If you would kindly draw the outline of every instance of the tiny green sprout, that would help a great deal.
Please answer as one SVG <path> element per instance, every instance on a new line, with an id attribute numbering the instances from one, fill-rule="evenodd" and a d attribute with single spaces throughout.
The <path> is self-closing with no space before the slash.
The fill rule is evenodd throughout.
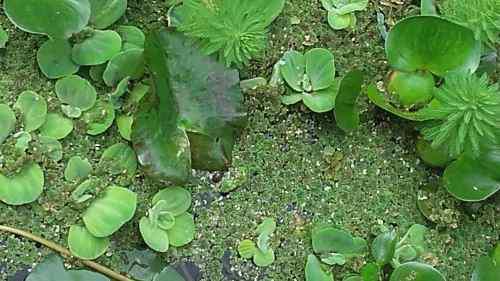
<path id="1" fill-rule="evenodd" d="M 321 0 L 323 6 L 328 12 L 328 22 L 331 27 L 335 30 L 339 30 L 349 28 L 355 29 L 357 21 L 355 14 L 356 11 L 361 11 L 366 9 L 368 5 L 369 0 Z"/>
<path id="2" fill-rule="evenodd" d="M 262 223 L 258 226 L 256 230 L 256 234 L 258 234 L 257 243 L 256 245 L 253 241 L 247 239 L 241 241 L 238 247 L 238 251 L 241 257 L 245 259 L 253 258 L 253 262 L 260 267 L 265 267 L 271 265 L 275 261 L 275 257 L 274 250 L 270 246 L 269 240 L 276 229 L 276 223 L 274 219 L 270 218 L 265 218 Z"/>
<path id="3" fill-rule="evenodd" d="M 339 80 L 335 80 L 335 73 L 334 56 L 329 50 L 318 48 L 309 51 L 304 55 L 296 51 L 287 51 L 279 63 L 281 75 L 288 85 L 288 90 L 289 94 L 282 97 L 282 102 L 287 105 L 295 104 L 301 101 L 311 110 L 318 113 L 326 112 L 332 110 L 335 106 L 335 99 L 338 92 Z"/>
<path id="4" fill-rule="evenodd" d="M 142 217 L 139 224 L 141 235 L 145 243 L 152 249 L 158 252 L 167 252 L 170 246 L 179 247 L 189 244 L 194 238 L 195 226 L 193 216 L 187 212 L 191 205 L 191 196 L 188 191 L 180 187 L 170 187 L 159 191 L 152 199 L 153 206 L 148 212 L 148 216 Z"/>

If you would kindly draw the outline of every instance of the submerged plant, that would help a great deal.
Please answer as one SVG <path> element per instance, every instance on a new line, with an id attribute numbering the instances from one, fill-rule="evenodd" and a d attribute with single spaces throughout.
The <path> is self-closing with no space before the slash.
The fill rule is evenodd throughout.
<path id="1" fill-rule="evenodd" d="M 267 41 L 267 28 L 274 19 L 280 14 L 285 2 L 284 0 L 272 0 L 268 1 L 256 0 L 185 0 L 179 10 L 180 14 L 181 22 L 179 30 L 195 38 L 200 39 L 202 51 L 207 54 L 211 54 L 218 53 L 220 60 L 225 62 L 228 67 L 233 63 L 240 64 L 246 64 L 251 59 L 257 56 L 265 49 Z"/>
<path id="2" fill-rule="evenodd" d="M 474 75 L 460 74 L 456 74 L 447 76 L 443 85 L 434 92 L 434 97 L 438 103 L 436 106 L 430 106 L 422 111 L 422 115 L 428 119 L 437 120 L 429 125 L 422 129 L 422 133 L 426 140 L 431 141 L 434 149 L 446 147 L 450 156 L 455 158 L 465 151 L 471 151 L 474 155 L 478 155 L 482 146 L 497 143 L 500 131 L 500 93 L 498 84 L 489 85 L 487 76 L 478 77 Z"/>

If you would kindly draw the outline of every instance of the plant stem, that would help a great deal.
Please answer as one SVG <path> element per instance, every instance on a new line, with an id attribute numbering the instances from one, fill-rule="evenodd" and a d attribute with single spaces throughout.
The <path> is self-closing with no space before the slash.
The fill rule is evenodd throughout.
<path id="1" fill-rule="evenodd" d="M 28 239 L 39 243 L 45 246 L 50 249 L 59 253 L 64 257 L 73 257 L 69 250 L 60 245 L 48 240 L 41 237 L 35 235 L 29 232 L 18 229 L 11 227 L 0 225 L 0 231 L 6 232 L 21 236 Z M 84 265 L 111 278 L 115 280 L 122 281 L 135 281 L 110 269 L 106 267 L 92 261 L 84 260 L 80 260 Z"/>

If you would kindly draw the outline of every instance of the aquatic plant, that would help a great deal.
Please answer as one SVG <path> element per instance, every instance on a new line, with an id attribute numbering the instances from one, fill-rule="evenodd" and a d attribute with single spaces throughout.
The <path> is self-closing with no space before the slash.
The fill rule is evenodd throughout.
<path id="1" fill-rule="evenodd" d="M 275 254 L 273 248 L 272 249 L 269 241 L 276 229 L 276 223 L 274 219 L 270 218 L 265 218 L 255 231 L 258 236 L 256 245 L 252 240 L 246 239 L 241 241 L 238 246 L 238 252 L 241 257 L 245 259 L 253 259 L 254 264 L 260 267 L 265 267 L 271 265 L 275 260 Z"/>
<path id="2" fill-rule="evenodd" d="M 221 61 L 225 62 L 226 66 L 246 64 L 253 58 L 262 53 L 266 46 L 267 42 L 267 28 L 281 12 L 285 4 L 285 0 L 272 0 L 268 1 L 258 0 L 253 1 L 241 0 L 185 0 L 179 10 L 181 21 L 178 29 L 190 36 L 200 40 L 202 51 L 208 55 L 217 53 Z"/>
<path id="3" fill-rule="evenodd" d="M 349 28 L 355 29 L 357 20 L 355 14 L 356 11 L 361 11 L 366 9 L 368 5 L 369 1 L 367 0 L 321 0 L 322 5 L 328 12 L 328 23 L 333 29 L 338 30 Z"/>

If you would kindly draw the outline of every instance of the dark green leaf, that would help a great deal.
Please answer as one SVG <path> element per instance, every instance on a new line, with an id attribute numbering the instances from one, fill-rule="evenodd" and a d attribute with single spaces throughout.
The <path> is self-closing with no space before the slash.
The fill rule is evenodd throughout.
<path id="1" fill-rule="evenodd" d="M 372 244 L 372 254 L 379 265 L 383 266 L 390 263 L 394 255 L 397 241 L 396 239 L 397 237 L 395 231 L 391 231 L 380 234 L 376 237 Z"/>
<path id="2" fill-rule="evenodd" d="M 357 129 L 359 126 L 360 121 L 359 116 L 359 110 L 356 103 L 358 97 L 361 92 L 361 88 L 363 83 L 363 74 L 359 71 L 351 71 L 341 80 L 339 91 L 336 97 L 335 104 L 335 115 L 337 124 L 342 130 L 347 131 L 351 131 Z"/>

